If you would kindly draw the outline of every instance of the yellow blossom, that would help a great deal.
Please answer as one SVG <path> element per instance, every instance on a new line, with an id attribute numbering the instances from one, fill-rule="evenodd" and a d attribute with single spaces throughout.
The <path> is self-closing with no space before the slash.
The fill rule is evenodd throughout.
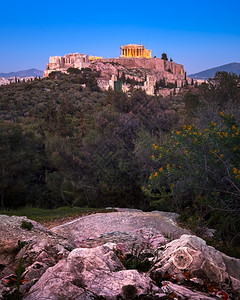
<path id="1" fill-rule="evenodd" d="M 154 174 L 154 177 L 157 177 L 158 175 L 158 173 L 156 171 Z"/>
<path id="2" fill-rule="evenodd" d="M 220 154 L 220 157 L 223 158 L 224 156 L 224 154 Z"/>
<path id="3" fill-rule="evenodd" d="M 163 167 L 159 168 L 159 172 L 163 172 L 163 168 L 161 168 Z"/>
<path id="4" fill-rule="evenodd" d="M 215 155 L 218 151 L 217 149 L 213 150 L 210 150 L 209 152 Z"/>
<path id="5" fill-rule="evenodd" d="M 227 132 L 223 132 L 223 130 L 221 133 L 223 137 L 227 137 L 228 133 Z"/>
<path id="6" fill-rule="evenodd" d="M 238 172 L 237 168 L 235 166 L 233 169 L 234 174 L 237 174 Z"/>
<path id="7" fill-rule="evenodd" d="M 222 111 L 220 112 L 219 113 L 220 116 L 224 116 L 224 114 Z"/>

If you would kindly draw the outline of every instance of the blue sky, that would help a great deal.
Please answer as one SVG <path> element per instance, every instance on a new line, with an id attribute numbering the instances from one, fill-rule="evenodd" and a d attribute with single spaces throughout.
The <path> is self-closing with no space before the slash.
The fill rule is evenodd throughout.
<path id="1" fill-rule="evenodd" d="M 60 55 L 75 52 L 102 56 L 105 58 L 116 57 L 120 56 L 120 46 L 131 43 L 142 44 L 148 49 L 152 49 L 152 55 L 159 57 L 164 52 L 176 62 L 183 64 L 188 74 L 198 72 L 213 67 L 233 62 L 240 62 L 240 0 L 223 1 L 219 0 L 186 1 L 154 1 L 122 1 L 57 1 L 53 0 L 45 1 L 11 0 L 13 1 L 3 1 L 0 6 L 0 72 L 7 72 L 33 68 L 44 69 L 48 61 L 49 56 Z"/>

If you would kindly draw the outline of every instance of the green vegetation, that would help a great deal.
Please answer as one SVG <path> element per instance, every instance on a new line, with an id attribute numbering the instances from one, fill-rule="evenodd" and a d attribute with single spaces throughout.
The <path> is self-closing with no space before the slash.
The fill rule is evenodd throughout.
<path id="1" fill-rule="evenodd" d="M 134 243 L 131 250 L 131 253 L 125 254 L 123 254 L 121 244 L 118 244 L 118 248 L 116 249 L 116 253 L 119 258 L 124 266 L 127 270 L 132 269 L 136 269 L 140 272 L 146 272 L 150 270 L 158 261 L 158 254 L 159 250 L 155 250 L 153 254 L 147 251 L 147 243 L 141 243 L 143 244 L 136 246 Z M 151 258 L 151 260 L 148 259 Z"/>
<path id="2" fill-rule="evenodd" d="M 161 58 L 162 59 L 166 61 L 168 61 L 167 54 L 163 52 Z"/>
<path id="3" fill-rule="evenodd" d="M 33 224 L 30 222 L 23 220 L 21 226 L 21 228 L 26 229 L 30 231 L 31 231 L 32 227 L 33 229 Z"/>
<path id="4" fill-rule="evenodd" d="M 24 207 L 36 207 L 36 221 L 56 213 L 56 218 L 60 217 L 61 206 L 65 206 L 64 210 L 78 214 L 78 207 L 99 207 L 114 206 L 150 209 L 173 210 L 181 214 L 182 219 L 195 227 L 205 225 L 216 228 L 220 238 L 236 245 L 239 238 L 239 196 L 239 146 L 240 102 L 239 76 L 225 72 L 217 73 L 214 79 L 200 86 L 186 85 L 181 93 L 165 99 L 155 96 L 148 96 L 143 91 L 132 88 L 128 95 L 118 91 L 100 92 L 95 78 L 101 74 L 87 68 L 80 71 L 72 68 L 68 70 L 68 75 L 57 72 L 51 73 L 50 78 L 39 79 L 29 82 L 17 83 L 0 87 L 0 195 L 2 212 L 18 208 L 20 214 L 35 220 L 33 208 L 29 214 L 20 210 Z M 156 84 L 156 90 L 167 85 L 163 79 Z"/>
<path id="5" fill-rule="evenodd" d="M 94 208 L 68 207 L 61 207 L 54 209 L 33 208 L 31 207 L 23 207 L 25 208 L 13 209 L 5 210 L 1 211 L 1 214 L 3 214 L 11 216 L 15 215 L 16 216 L 25 216 L 29 219 L 34 220 L 41 223 L 49 222 L 60 219 L 70 217 L 79 217 L 88 214 L 106 212 L 110 212 L 114 210 L 108 209 Z"/>
<path id="6" fill-rule="evenodd" d="M 1 113 L 0 142 L 1 164 L 0 181 L 1 207 L 10 209 L 31 206 L 45 208 L 56 208 L 60 206 L 82 207 L 127 206 L 134 207 L 144 205 L 145 200 L 141 190 L 140 178 L 146 175 L 139 170 L 143 167 L 137 163 L 143 159 L 142 150 L 144 150 L 144 165 L 151 167 L 151 160 L 146 151 L 151 150 L 151 144 L 148 145 L 149 136 L 158 135 L 169 130 L 177 121 L 176 112 L 171 108 L 170 103 L 159 98 L 150 97 L 139 90 L 133 91 L 131 98 L 120 92 L 98 92 L 94 80 L 95 74 L 87 69 L 80 74 L 53 74 L 50 78 L 0 87 L 0 103 Z M 86 83 L 86 89 L 81 85 Z"/>
<path id="7" fill-rule="evenodd" d="M 155 196 L 159 196 L 159 200 L 155 200 L 154 203 L 163 204 L 171 210 L 184 210 L 188 220 L 192 222 L 204 223 L 205 221 L 208 226 L 217 228 L 221 232 L 231 233 L 237 236 L 240 229 L 240 220 L 239 216 L 240 206 L 240 191 L 239 187 L 240 181 L 240 130 L 234 116 L 220 112 L 219 115 L 219 124 L 212 122 L 207 127 L 202 130 L 198 127 L 193 125 L 184 125 L 182 130 L 175 130 L 169 135 L 158 145 L 153 144 L 154 151 L 153 160 L 157 161 L 158 165 L 156 171 L 149 176 L 149 184 L 144 189 L 147 194 L 152 192 Z"/>

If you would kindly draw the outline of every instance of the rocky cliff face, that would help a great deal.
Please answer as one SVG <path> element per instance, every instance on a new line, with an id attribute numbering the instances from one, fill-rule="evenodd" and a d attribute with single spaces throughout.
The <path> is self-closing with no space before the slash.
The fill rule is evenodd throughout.
<path id="1" fill-rule="evenodd" d="M 101 72 L 101 75 L 103 78 L 110 79 L 112 75 L 118 75 L 121 77 L 123 73 L 128 78 L 134 79 L 137 81 L 145 81 L 147 76 L 153 76 L 157 82 L 158 80 L 164 79 L 166 83 L 176 83 L 179 88 L 185 80 L 185 73 L 183 65 L 168 61 L 165 61 L 159 58 L 154 58 L 150 59 L 144 58 L 114 58 L 112 59 L 105 59 L 93 61 L 90 66 L 91 68 Z"/>
<path id="2" fill-rule="evenodd" d="M 117 75 L 122 76 L 123 72 L 126 78 L 134 79 L 139 82 L 143 82 L 146 81 L 147 76 L 151 76 L 155 78 L 155 82 L 164 79 L 166 83 L 176 84 L 176 87 L 181 87 L 185 81 L 185 71 L 183 66 L 172 61 L 168 61 L 158 58 L 136 58 L 132 57 L 124 58 L 98 59 L 89 61 L 87 55 L 79 54 L 70 54 L 63 57 L 58 56 L 54 57 L 50 57 L 47 67 L 44 71 L 44 77 L 48 77 L 51 72 L 56 71 L 67 72 L 68 67 L 79 68 L 79 69 L 87 67 L 101 72 L 101 78 L 97 79 L 102 83 L 105 79 L 107 81 L 105 85 L 107 90 L 109 86 L 108 82 L 114 74 L 116 77 Z M 190 79 L 188 79 L 188 80 L 190 84 Z"/>
<path id="3" fill-rule="evenodd" d="M 0 254 L 0 300 L 21 295 L 25 300 L 50 299 L 204 299 L 240 299 L 240 260 L 226 256 L 212 247 L 206 245 L 205 241 L 178 227 L 175 222 L 176 214 L 156 212 L 146 213 L 139 211 L 121 211 L 113 213 L 91 215 L 54 228 L 50 231 L 32 220 L 33 227 L 31 231 L 21 228 L 22 220 L 31 222 L 24 217 L 16 217 L 0 216 L 1 243 Z M 23 262 L 22 270 L 19 270 Z M 21 277 L 19 271 L 23 271 Z"/>

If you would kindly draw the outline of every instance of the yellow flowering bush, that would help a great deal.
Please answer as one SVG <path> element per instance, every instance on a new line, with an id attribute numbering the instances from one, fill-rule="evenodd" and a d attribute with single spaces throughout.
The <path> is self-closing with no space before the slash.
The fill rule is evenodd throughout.
<path id="1" fill-rule="evenodd" d="M 220 112 L 218 123 L 210 122 L 207 128 L 202 130 L 193 124 L 184 125 L 181 129 L 172 131 L 171 134 L 164 137 L 159 145 L 153 144 L 153 154 L 152 159 L 158 164 L 157 169 L 152 171 L 144 188 L 144 192 L 153 197 L 154 201 L 151 203 L 159 209 L 173 209 L 181 212 L 186 211 L 190 212 L 189 217 L 194 215 L 200 220 L 205 222 L 207 221 L 209 225 L 219 227 L 220 230 L 237 230 L 240 223 L 240 129 L 234 116 Z"/>

